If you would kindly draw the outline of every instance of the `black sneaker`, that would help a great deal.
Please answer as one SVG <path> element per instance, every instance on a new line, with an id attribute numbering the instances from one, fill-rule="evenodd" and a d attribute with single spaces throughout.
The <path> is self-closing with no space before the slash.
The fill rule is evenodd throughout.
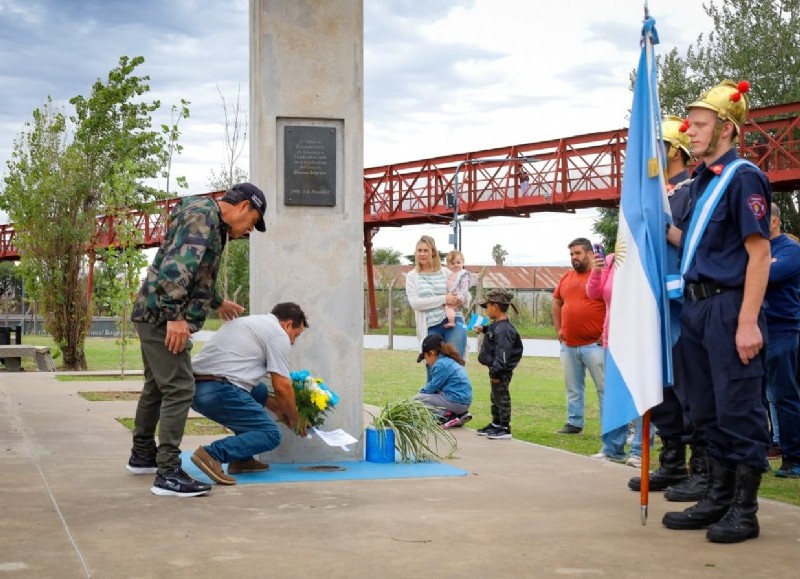
<path id="1" fill-rule="evenodd" d="M 163 496 L 194 497 L 207 494 L 211 489 L 211 485 L 197 481 L 184 472 L 182 468 L 178 467 L 166 475 L 157 474 L 150 492 L 156 495 Z"/>
<path id="2" fill-rule="evenodd" d="M 575 426 L 569 423 L 566 423 L 563 428 L 555 432 L 558 434 L 580 434 L 584 428 Z"/>
<path id="3" fill-rule="evenodd" d="M 155 456 L 149 457 L 141 457 L 132 451 L 126 469 L 133 474 L 153 474 L 157 473 L 157 465 Z"/>
<path id="4" fill-rule="evenodd" d="M 511 439 L 512 437 L 511 432 L 509 427 L 496 426 L 486 433 L 487 438 L 495 440 L 500 439 Z"/>
<path id="5" fill-rule="evenodd" d="M 476 431 L 478 435 L 483 436 L 487 436 L 488 432 L 499 426 L 493 423 L 489 422 L 485 427 L 481 428 Z"/>

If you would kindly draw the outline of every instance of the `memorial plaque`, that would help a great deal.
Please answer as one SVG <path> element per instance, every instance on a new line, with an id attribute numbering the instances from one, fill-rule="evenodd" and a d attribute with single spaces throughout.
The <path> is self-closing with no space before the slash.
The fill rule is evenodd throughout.
<path id="1" fill-rule="evenodd" d="M 332 127 L 306 126 L 286 126 L 284 132 L 285 173 L 285 193 L 284 204 L 289 205 L 314 206 L 336 206 L 336 129 Z"/>

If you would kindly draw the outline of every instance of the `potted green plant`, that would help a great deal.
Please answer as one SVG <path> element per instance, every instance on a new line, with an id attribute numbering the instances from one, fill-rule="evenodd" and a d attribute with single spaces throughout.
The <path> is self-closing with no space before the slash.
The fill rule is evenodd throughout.
<path id="1" fill-rule="evenodd" d="M 456 439 L 448 430 L 442 429 L 436 417 L 420 399 L 409 398 L 385 404 L 377 415 L 372 414 L 372 424 L 367 433 L 367 459 L 376 462 L 393 462 L 395 448 L 399 451 L 402 462 L 423 462 L 438 459 L 450 458 L 457 448 Z"/>

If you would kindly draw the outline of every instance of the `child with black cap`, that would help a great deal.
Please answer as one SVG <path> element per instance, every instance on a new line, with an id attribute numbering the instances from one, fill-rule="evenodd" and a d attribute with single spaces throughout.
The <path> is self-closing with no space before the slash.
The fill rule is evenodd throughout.
<path id="1" fill-rule="evenodd" d="M 427 381 L 416 397 L 432 410 L 437 416 L 443 428 L 462 426 L 473 417 L 468 411 L 472 400 L 472 385 L 464 367 L 465 363 L 456 349 L 450 344 L 443 341 L 443 337 L 438 334 L 429 334 L 423 341 L 417 362 L 426 361 Z"/>
<path id="2" fill-rule="evenodd" d="M 500 288 L 488 290 L 485 300 L 478 305 L 486 309 L 487 315 L 493 322 L 485 328 L 479 325 L 475 327 L 476 332 L 483 332 L 485 336 L 481 348 L 478 359 L 481 364 L 488 366 L 491 390 L 491 404 L 492 422 L 485 427 L 478 430 L 477 433 L 490 439 L 512 439 L 510 423 L 511 415 L 511 401 L 509 387 L 513 372 L 521 359 L 523 348 L 521 339 L 516 329 L 507 318 L 507 311 L 510 305 L 517 312 L 516 307 L 512 304 L 513 294 L 508 290 Z"/>

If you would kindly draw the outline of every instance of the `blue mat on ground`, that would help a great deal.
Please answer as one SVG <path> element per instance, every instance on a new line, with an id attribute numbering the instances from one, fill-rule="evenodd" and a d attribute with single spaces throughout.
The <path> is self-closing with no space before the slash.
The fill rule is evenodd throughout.
<path id="1" fill-rule="evenodd" d="M 270 469 L 262 473 L 251 473 L 236 475 L 237 484 L 256 484 L 356 480 L 446 477 L 466 476 L 467 471 L 440 462 L 404 463 L 400 462 L 388 463 L 380 463 L 361 461 L 351 462 L 332 462 L 281 464 L 270 464 Z M 181 455 L 183 469 L 192 477 L 205 482 L 213 482 L 191 462 L 192 451 L 184 451 Z"/>

